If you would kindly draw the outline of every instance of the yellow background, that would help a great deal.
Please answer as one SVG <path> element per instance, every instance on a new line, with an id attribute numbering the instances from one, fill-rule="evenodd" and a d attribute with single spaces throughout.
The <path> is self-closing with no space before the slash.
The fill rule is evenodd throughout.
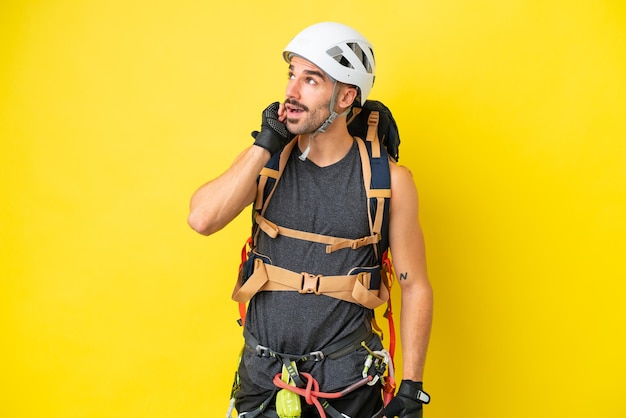
<path id="1" fill-rule="evenodd" d="M 425 382 L 433 397 L 427 417 L 625 417 L 626 219 L 626 7 L 621 0 L 544 1 L 446 0 L 271 2 L 253 1 L 25 0 L 0 4 L 0 220 L 1 416 L 67 418 L 216 417 L 225 413 L 241 340 L 235 305 L 229 298 L 242 245 L 248 233 L 248 212 L 210 239 L 195 234 L 185 225 L 189 196 L 200 184 L 222 172 L 250 139 L 266 103 L 282 99 L 287 71 L 279 53 L 293 35 L 305 26 L 321 20 L 339 20 L 361 29 L 376 46 L 379 73 L 371 97 L 383 101 L 394 111 L 402 137 L 400 162 L 412 169 L 420 192 L 430 274 L 436 295 L 436 313 Z"/>

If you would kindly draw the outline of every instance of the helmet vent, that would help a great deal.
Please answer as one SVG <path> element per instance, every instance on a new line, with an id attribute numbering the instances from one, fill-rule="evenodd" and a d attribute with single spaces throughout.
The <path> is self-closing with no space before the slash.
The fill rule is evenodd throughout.
<path id="1" fill-rule="evenodd" d="M 346 45 L 353 51 L 357 58 L 369 74 L 373 74 L 373 69 L 369 59 L 366 54 L 358 43 L 352 42 L 347 42 Z M 342 49 L 338 46 L 335 46 L 325 52 L 329 55 L 341 65 L 347 68 L 355 69 L 354 65 L 350 61 L 350 60 L 344 53 Z M 373 52 L 370 47 L 370 53 L 373 57 Z"/>
<path id="2" fill-rule="evenodd" d="M 353 69 L 355 68 L 353 66 L 349 61 L 343 54 L 343 50 L 338 46 L 334 46 L 334 47 L 326 51 L 328 55 L 329 55 L 334 59 L 340 64 L 345 67 Z"/>
<path id="3" fill-rule="evenodd" d="M 367 56 L 361 47 L 358 43 L 347 43 L 347 44 L 352 50 L 358 58 L 365 68 L 367 72 L 371 74 L 373 71 L 372 72 L 372 67 L 367 57 Z"/>

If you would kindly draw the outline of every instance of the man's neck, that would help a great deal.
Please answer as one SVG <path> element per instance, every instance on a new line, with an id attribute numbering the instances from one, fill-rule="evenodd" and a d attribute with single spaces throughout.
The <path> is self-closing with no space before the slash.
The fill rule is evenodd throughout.
<path id="1" fill-rule="evenodd" d="M 318 134 L 311 138 L 312 134 L 308 134 L 300 135 L 298 145 L 301 152 L 305 150 L 309 144 L 309 138 L 311 148 L 307 158 L 317 165 L 323 167 L 331 165 L 341 160 L 348 152 L 352 146 L 353 140 L 348 131 L 346 125 L 345 118 L 336 119 L 326 132 Z"/>

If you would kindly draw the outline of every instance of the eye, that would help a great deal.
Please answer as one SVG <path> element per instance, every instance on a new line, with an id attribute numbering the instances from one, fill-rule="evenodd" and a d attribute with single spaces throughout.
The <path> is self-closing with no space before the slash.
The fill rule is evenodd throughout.
<path id="1" fill-rule="evenodd" d="M 311 78 L 307 78 L 306 82 L 308 83 L 306 84 L 312 85 L 316 85 L 317 83 L 317 81 L 315 79 Z"/>

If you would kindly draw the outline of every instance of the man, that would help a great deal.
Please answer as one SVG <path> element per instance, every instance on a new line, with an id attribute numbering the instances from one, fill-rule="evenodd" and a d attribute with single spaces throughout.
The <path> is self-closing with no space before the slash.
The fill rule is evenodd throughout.
<path id="1" fill-rule="evenodd" d="M 188 223 L 200 234 L 209 235 L 221 229 L 257 199 L 257 178 L 272 156 L 280 152 L 291 141 L 294 145 L 281 178 L 265 211 L 257 219 L 282 231 L 301 231 L 318 236 L 356 238 L 371 235 L 358 141 L 348 133 L 346 116 L 355 102 L 364 103 L 373 85 L 375 65 L 372 46 L 360 33 L 342 24 L 326 22 L 307 27 L 289 43 L 283 54 L 289 65 L 289 76 L 284 104 L 273 103 L 263 113 L 261 131 L 252 133 L 256 142 L 241 153 L 225 173 L 202 186 L 192 196 Z M 237 410 L 242 417 L 276 416 L 276 386 L 272 380 L 279 373 L 301 379 L 301 385 L 312 379 L 319 383 L 319 392 L 336 393 L 360 380 L 368 352 L 382 349 L 380 338 L 370 330 L 373 310 L 357 303 L 315 292 L 309 288 L 310 293 L 294 291 L 259 291 L 250 299 L 245 324 L 246 345 L 238 371 L 241 385 L 235 393 Z M 310 398 L 302 408 L 302 417 L 325 415 L 356 418 L 387 417 L 417 418 L 422 416 L 422 403 L 428 403 L 428 395 L 422 391 L 422 379 L 432 317 L 432 290 L 427 276 L 422 231 L 418 219 L 418 195 L 409 170 L 390 161 L 391 191 L 388 239 L 402 294 L 400 330 L 402 344 L 403 380 L 395 398 L 383 409 L 380 383 L 361 386 L 337 398 Z M 258 233 L 252 256 L 262 261 L 254 266 L 271 276 L 274 272 L 318 278 L 350 275 L 355 268 L 374 269 L 380 262 L 373 245 L 365 245 L 357 249 L 345 248 L 328 253 L 324 244 L 284 233 L 270 234 L 263 230 Z M 364 329 L 368 334 L 362 345 L 339 355 L 312 360 L 306 355 L 342 343 Z M 304 357 L 290 364 L 293 354 Z"/>

